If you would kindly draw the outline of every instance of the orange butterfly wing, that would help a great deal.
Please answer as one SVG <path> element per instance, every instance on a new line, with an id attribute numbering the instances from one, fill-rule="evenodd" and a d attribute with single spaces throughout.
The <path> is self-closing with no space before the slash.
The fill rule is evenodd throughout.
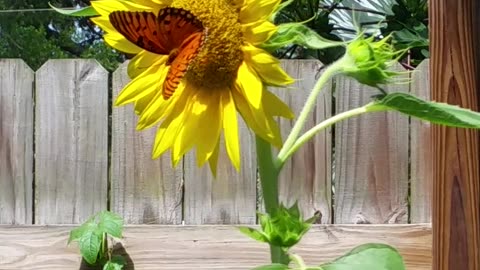
<path id="1" fill-rule="evenodd" d="M 140 12 L 118 11 L 112 12 L 109 16 L 110 21 L 117 31 L 138 46 L 148 51 L 159 54 L 170 55 L 166 65 L 171 65 L 163 86 L 163 96 L 165 100 L 172 96 L 186 72 L 189 65 L 198 53 L 206 37 L 206 32 L 200 20 L 188 11 L 180 8 L 168 7 L 160 10 L 157 16 L 150 12 Z"/>
<path id="2" fill-rule="evenodd" d="M 203 24 L 192 14 L 190 12 L 180 8 L 174 8 L 168 7 L 160 10 L 157 19 L 158 30 L 160 34 L 159 36 L 160 42 L 168 47 L 170 51 L 174 49 L 178 49 L 189 36 L 195 33 L 200 32 L 204 30 Z"/>
<path id="3" fill-rule="evenodd" d="M 131 42 L 144 49 L 159 54 L 169 54 L 171 51 L 180 47 L 184 40 L 194 33 L 203 31 L 203 25 L 194 15 L 184 9 L 168 7 L 160 10 L 157 17 L 151 12 L 114 11 L 109 15 L 109 19 L 115 29 Z"/>
<path id="4" fill-rule="evenodd" d="M 158 30 L 158 27 L 156 17 L 152 12 L 140 12 L 114 11 L 109 16 L 109 20 L 118 32 L 122 34 L 128 40 L 140 47 L 148 51 L 159 54 L 169 54 L 170 49 L 165 42 L 162 42 L 160 38 L 161 34 Z"/>
<path id="5" fill-rule="evenodd" d="M 182 44 L 178 50 L 178 53 L 172 62 L 165 81 L 163 87 L 163 96 L 165 100 L 169 99 L 173 95 L 181 80 L 185 74 L 187 70 L 189 65 L 192 61 L 197 55 L 204 41 L 206 35 L 200 31 L 189 36 Z"/>

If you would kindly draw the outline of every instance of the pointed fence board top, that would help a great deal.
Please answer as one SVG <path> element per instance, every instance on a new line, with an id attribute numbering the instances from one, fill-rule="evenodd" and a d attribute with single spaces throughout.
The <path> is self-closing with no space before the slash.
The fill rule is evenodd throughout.
<path id="1" fill-rule="evenodd" d="M 36 224 L 75 224 L 84 222 L 90 215 L 107 208 L 107 189 L 108 181 L 107 177 L 108 159 L 108 73 L 95 60 L 50 60 L 36 72 L 35 140 L 35 186 L 36 190 L 35 220 Z"/>
<path id="2" fill-rule="evenodd" d="M 32 192 L 33 170 L 33 89 L 34 73 L 21 59 L 0 59 L 0 224 L 32 224 L 32 202 L 33 196 Z"/>

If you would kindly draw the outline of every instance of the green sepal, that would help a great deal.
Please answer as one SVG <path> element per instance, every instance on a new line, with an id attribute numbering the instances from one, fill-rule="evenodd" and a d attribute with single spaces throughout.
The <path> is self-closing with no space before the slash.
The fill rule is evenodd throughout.
<path id="1" fill-rule="evenodd" d="M 271 15 L 269 19 L 270 22 L 274 22 L 276 18 L 276 17 L 279 13 L 282 10 L 295 1 L 296 0 L 288 0 L 284 2 L 283 2 L 275 8 L 275 9 Z"/>
<path id="2" fill-rule="evenodd" d="M 262 48 L 266 50 L 271 52 L 283 47 L 294 44 L 302 46 L 307 48 L 314 49 L 322 49 L 331 47 L 342 46 L 346 44 L 345 42 L 333 41 L 324 38 L 308 27 L 301 23 L 295 22 L 297 23 L 286 23 L 278 25 L 277 32 L 267 41 L 260 46 Z"/>
<path id="3" fill-rule="evenodd" d="M 298 243 L 306 232 L 310 229 L 311 223 L 303 220 L 297 202 L 291 208 L 287 208 L 281 204 L 271 215 L 263 214 L 259 214 L 259 220 L 263 233 L 267 238 L 269 243 L 274 246 L 285 248 L 289 248 Z"/>
<path id="4" fill-rule="evenodd" d="M 238 227 L 240 231 L 241 232 L 246 235 L 255 240 L 260 242 L 267 243 L 268 241 L 268 239 L 266 235 L 262 232 L 258 230 L 249 227 L 243 226 L 239 226 L 241 227 Z"/>

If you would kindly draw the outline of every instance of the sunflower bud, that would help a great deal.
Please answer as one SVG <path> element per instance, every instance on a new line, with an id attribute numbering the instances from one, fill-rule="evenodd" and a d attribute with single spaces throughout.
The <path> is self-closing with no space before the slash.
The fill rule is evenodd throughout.
<path id="1" fill-rule="evenodd" d="M 359 81 L 360 83 L 375 87 L 378 87 L 379 84 L 383 84 L 391 82 L 393 77 L 403 73 L 389 70 L 390 67 L 397 61 L 399 57 L 404 51 L 396 51 L 393 46 L 388 42 L 389 36 L 378 41 L 374 41 L 373 37 L 369 38 L 359 38 L 347 45 L 346 53 L 341 61 L 343 67 L 342 72 L 348 76 L 352 77 Z"/>
<path id="2" fill-rule="evenodd" d="M 307 220 L 303 220 L 302 218 L 297 204 L 294 204 L 291 208 L 287 208 L 282 205 L 270 215 L 266 214 L 260 214 L 259 219 L 261 227 L 261 231 L 245 227 L 240 228 L 242 232 L 256 240 L 268 243 L 274 246 L 288 248 L 293 246 L 298 243 L 306 232 L 310 229 L 311 225 L 317 218 L 317 216 Z"/>

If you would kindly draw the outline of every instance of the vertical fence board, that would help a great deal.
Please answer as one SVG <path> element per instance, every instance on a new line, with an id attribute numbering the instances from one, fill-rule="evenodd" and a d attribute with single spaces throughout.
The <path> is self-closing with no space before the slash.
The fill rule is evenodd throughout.
<path id="1" fill-rule="evenodd" d="M 34 77 L 33 71 L 20 59 L 0 59 L 0 194 L 0 224 L 32 224 L 32 191 L 33 169 L 33 89 L 32 89 Z"/>
<path id="2" fill-rule="evenodd" d="M 50 60 L 40 68 L 36 75 L 35 139 L 36 153 L 35 167 L 36 181 L 36 195 L 35 214 L 36 224 L 52 224 L 79 223 L 84 221 L 91 215 L 107 207 L 108 117 L 108 74 L 95 60 Z"/>
<path id="3" fill-rule="evenodd" d="M 238 114 L 241 161 L 240 172 L 235 171 L 226 152 L 223 139 L 221 140 L 217 172 L 217 176 L 215 179 L 211 173 L 208 164 L 200 168 L 197 167 L 195 155 L 191 152 L 186 155 L 184 161 L 185 198 L 184 199 L 184 219 L 186 224 L 254 224 L 256 219 L 256 157 L 254 148 L 255 142 L 251 131 L 247 129 L 240 116 Z"/>
<path id="4" fill-rule="evenodd" d="M 432 128 L 432 150 L 434 178 L 432 202 L 433 252 L 433 270 L 480 270 L 480 134 L 478 130 L 447 127 L 434 124 Z M 480 2 L 476 0 L 439 0 L 429 2 L 430 54 L 430 90 L 432 100 L 439 102 L 444 102 L 476 111 L 480 111 L 480 51 Z"/>
<path id="5" fill-rule="evenodd" d="M 408 157 L 408 118 L 395 112 L 381 113 L 373 113 L 344 121 L 336 125 L 335 138 L 335 157 L 336 161 L 335 176 L 335 223 L 407 223 Z M 371 101 L 370 95 L 379 94 L 377 90 L 361 85 L 352 79 L 339 76 L 336 87 L 337 105 L 337 112 L 342 112 L 365 104 Z M 396 92 L 408 92 L 409 84 L 387 86 L 385 91 Z"/>
<path id="6" fill-rule="evenodd" d="M 318 210 L 322 213 L 321 223 L 331 223 L 331 128 L 318 134 L 295 153 L 285 164 L 279 176 L 279 189 L 281 201 L 289 206 L 298 201 L 302 213 L 305 218 L 309 218 Z M 293 89 L 280 89 L 275 91 L 281 99 L 289 105 L 297 118 L 320 73 L 321 62 L 315 60 L 291 60 L 283 62 L 283 66 L 288 73 L 298 81 L 293 85 Z M 331 84 L 327 84 L 317 99 L 316 107 L 306 121 L 304 132 L 331 115 Z M 279 123 L 284 141 L 293 127 L 294 121 L 281 119 Z"/>
<path id="7" fill-rule="evenodd" d="M 421 121 L 411 118 L 411 132 L 410 153 L 411 171 L 411 182 L 410 219 L 411 223 L 427 223 L 431 222 L 432 195 L 433 167 L 433 161 L 431 139 L 431 125 L 429 122 Z M 412 74 L 411 93 L 416 96 L 426 100 L 430 100 L 429 77 L 428 69 L 429 67 L 429 60 L 427 59 L 420 64 Z"/>
<path id="8" fill-rule="evenodd" d="M 112 161 L 111 166 L 112 210 L 122 215 L 126 223 L 133 224 L 179 224 L 182 220 L 182 177 L 183 172 L 181 164 L 175 169 L 171 168 L 170 156 L 166 154 L 156 160 L 152 160 L 151 152 L 157 128 L 136 132 L 137 117 L 132 106 L 123 107 L 114 107 L 112 114 Z M 120 91 L 130 80 L 126 72 L 127 66 L 126 63 L 113 73 L 112 85 L 114 102 Z"/>

